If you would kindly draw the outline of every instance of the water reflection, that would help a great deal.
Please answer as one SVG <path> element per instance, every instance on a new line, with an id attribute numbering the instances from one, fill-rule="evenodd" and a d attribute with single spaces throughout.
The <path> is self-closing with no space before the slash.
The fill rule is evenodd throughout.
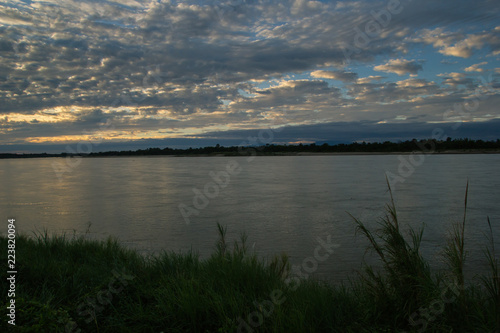
<path id="1" fill-rule="evenodd" d="M 237 239 L 242 231 L 248 235 L 250 246 L 265 257 L 285 250 L 295 262 L 300 262 L 314 250 L 317 237 L 330 234 L 333 241 L 341 246 L 318 270 L 319 275 L 341 277 L 360 266 L 367 243 L 360 237 L 354 237 L 354 223 L 346 212 L 350 212 L 370 226 L 375 227 L 389 198 L 385 181 L 386 171 L 397 172 L 399 161 L 396 156 L 299 156 L 295 157 L 258 157 L 249 163 L 244 156 L 236 159 L 242 169 L 197 216 L 192 216 L 190 225 L 186 225 L 178 207 L 179 203 L 192 204 L 194 187 L 200 189 L 211 180 L 208 172 L 224 170 L 230 158 L 174 158 L 170 157 L 82 159 L 81 164 L 58 181 L 52 167 L 52 159 L 0 160 L 0 208 L 4 217 L 15 217 L 19 228 L 26 233 L 45 228 L 52 232 L 70 231 L 85 232 L 91 222 L 91 236 L 101 238 L 112 234 L 127 244 L 151 253 L 163 249 L 179 251 L 197 250 L 204 257 L 212 251 L 217 237 L 215 223 L 228 225 L 228 239 Z M 462 220 L 465 183 L 470 182 L 468 221 L 466 233 L 471 256 L 482 258 L 482 247 L 486 240 L 483 233 L 488 231 L 486 216 L 490 215 L 496 236 L 500 237 L 500 208 L 497 204 L 500 197 L 500 178 L 495 167 L 500 160 L 500 155 L 439 155 L 427 157 L 425 162 L 408 178 L 393 190 L 401 221 L 417 228 L 425 223 L 423 255 L 435 258 L 453 222 Z"/>

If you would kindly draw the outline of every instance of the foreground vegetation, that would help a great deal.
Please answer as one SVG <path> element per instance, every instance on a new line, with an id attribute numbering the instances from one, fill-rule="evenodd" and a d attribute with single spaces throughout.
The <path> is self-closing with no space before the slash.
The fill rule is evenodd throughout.
<path id="1" fill-rule="evenodd" d="M 500 284 L 498 264 L 492 239 L 484 251 L 491 268 L 490 274 L 475 281 L 465 281 L 462 267 L 466 258 L 464 234 L 465 219 L 455 226 L 443 254 L 449 266 L 447 273 L 433 273 L 419 251 L 423 231 L 410 231 L 408 235 L 402 231 L 393 201 L 387 207 L 387 214 L 376 231 L 371 231 L 360 221 L 354 218 L 357 230 L 367 238 L 383 264 L 383 270 L 377 271 L 370 267 L 348 284 L 336 286 L 315 280 L 296 280 L 285 255 L 277 256 L 271 260 L 260 259 L 245 247 L 245 237 L 233 244 L 226 244 L 225 228 L 218 226 L 220 238 L 211 257 L 203 261 L 193 253 L 182 254 L 164 253 L 147 259 L 135 251 L 123 247 L 115 240 L 97 241 L 75 236 L 48 236 L 46 232 L 32 237 L 18 236 L 16 242 L 18 279 L 16 293 L 16 327 L 8 325 L 4 313 L 0 331 L 39 332 L 400 332 L 498 332 L 500 328 Z M 8 285 L 2 277 L 1 291 L 6 311 Z M 0 248 L 7 248 L 7 237 L 0 237 Z M 2 261 L 7 262 L 6 251 L 2 251 Z"/>

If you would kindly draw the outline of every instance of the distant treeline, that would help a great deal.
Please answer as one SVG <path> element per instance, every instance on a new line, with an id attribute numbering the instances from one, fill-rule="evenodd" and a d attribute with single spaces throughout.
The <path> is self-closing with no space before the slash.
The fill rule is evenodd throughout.
<path id="1" fill-rule="evenodd" d="M 389 153 L 422 151 L 427 153 L 432 152 L 436 152 L 455 151 L 459 152 L 488 151 L 500 151 L 500 139 L 493 141 L 489 141 L 465 139 L 454 139 L 448 138 L 444 141 L 438 141 L 433 139 L 423 140 L 409 140 L 402 142 L 356 142 L 349 144 L 341 144 L 331 145 L 327 143 L 319 144 L 314 143 L 310 144 L 286 145 L 267 144 L 262 146 L 250 147 L 235 146 L 225 147 L 220 145 L 196 148 L 181 149 L 167 148 L 155 148 L 141 149 L 133 151 L 118 151 L 96 152 L 85 154 L 71 153 L 49 154 L 45 153 L 31 154 L 16 154 L 0 153 L 0 158 L 58 157 L 78 156 L 91 157 L 114 156 L 140 156 L 163 155 L 181 156 L 198 155 L 221 155 L 230 156 L 255 154 L 260 155 L 291 155 L 299 153 Z"/>

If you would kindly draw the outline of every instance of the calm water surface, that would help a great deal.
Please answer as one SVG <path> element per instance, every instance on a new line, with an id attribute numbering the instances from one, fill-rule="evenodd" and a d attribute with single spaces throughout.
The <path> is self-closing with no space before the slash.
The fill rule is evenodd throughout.
<path id="1" fill-rule="evenodd" d="M 227 225 L 229 239 L 237 239 L 243 231 L 248 237 L 248 245 L 261 255 L 266 257 L 285 251 L 297 265 L 314 254 L 318 237 L 325 239 L 329 236 L 339 246 L 327 260 L 320 263 L 316 272 L 321 277 L 338 281 L 360 268 L 363 258 L 371 262 L 370 255 L 364 256 L 367 244 L 361 236 L 355 236 L 355 225 L 348 212 L 375 228 L 384 211 L 384 205 L 390 200 L 385 178 L 386 172 L 397 174 L 402 162 L 397 155 L 366 155 L 362 156 L 307 156 L 257 157 L 250 161 L 245 157 L 138 157 L 81 159 L 81 163 L 58 178 L 53 167 L 54 163 L 63 163 L 65 159 L 14 159 L 0 160 L 0 219 L 16 218 L 18 230 L 27 234 L 46 229 L 52 233 L 85 233 L 90 222 L 90 237 L 101 238 L 111 235 L 120 239 L 125 244 L 150 254 L 163 250 L 183 251 L 196 250 L 205 258 L 212 251 L 217 238 L 216 223 Z M 393 183 L 393 192 L 402 223 L 417 228 L 425 224 L 423 254 L 439 264 L 439 252 L 453 223 L 462 220 L 466 182 L 470 184 L 467 216 L 466 245 L 470 251 L 469 272 L 484 270 L 483 248 L 487 243 L 487 215 L 491 219 L 495 237 L 500 240 L 500 182 L 499 169 L 500 155 L 426 155 L 423 161 L 403 183 Z M 230 176 L 225 187 L 215 187 L 210 173 L 218 173 L 232 166 L 239 171 Z M 198 215 L 191 215 L 187 224 L 179 209 L 180 203 L 195 210 L 194 202 L 198 204 Z M 193 199 L 206 185 L 211 199 Z"/>

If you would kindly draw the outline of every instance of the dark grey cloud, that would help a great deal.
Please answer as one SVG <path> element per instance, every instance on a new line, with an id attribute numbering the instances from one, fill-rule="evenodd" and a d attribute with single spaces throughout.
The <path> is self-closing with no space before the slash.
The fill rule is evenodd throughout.
<path id="1" fill-rule="evenodd" d="M 470 88 L 472 88 L 474 84 L 474 79 L 468 76 L 467 74 L 463 73 L 447 73 L 449 74 L 444 74 L 440 75 L 442 78 L 444 84 L 454 87 L 463 86 Z"/>
<path id="2" fill-rule="evenodd" d="M 358 100 L 370 103 L 393 103 L 399 101 L 409 101 L 418 97 L 444 93 L 444 90 L 434 82 L 430 82 L 424 79 L 409 79 L 395 82 L 359 83 L 352 84 L 348 86 L 349 91 L 349 95 Z"/>
<path id="3" fill-rule="evenodd" d="M 412 74 L 416 74 L 423 69 L 421 62 L 413 60 L 399 59 L 392 59 L 385 64 L 379 65 L 374 67 L 374 70 L 379 71 L 390 73 L 395 73 L 399 75 Z"/>
<path id="4" fill-rule="evenodd" d="M 158 148 L 168 147 L 186 149 L 190 147 L 202 147 L 219 145 L 226 146 L 255 145 L 266 144 L 285 144 L 301 142 L 322 144 L 326 142 L 330 144 L 349 143 L 360 141 L 372 142 L 395 141 L 403 141 L 415 139 L 428 139 L 432 138 L 445 139 L 449 136 L 453 138 L 465 138 L 489 140 L 498 140 L 498 128 L 500 128 L 500 120 L 493 120 L 485 122 L 463 122 L 457 127 L 456 123 L 429 124 L 424 122 L 404 123 L 380 124 L 373 122 L 340 122 L 286 127 L 276 131 L 270 136 L 257 130 L 229 131 L 208 133 L 196 138 L 144 139 L 131 141 L 99 142 L 91 146 L 91 152 L 130 150 L 145 149 L 153 147 Z M 2 152 L 7 153 L 19 152 L 58 153 L 78 150 L 78 144 L 14 144 L 3 147 Z M 264 140 L 258 140 L 260 136 Z"/>
<path id="5" fill-rule="evenodd" d="M 398 141 L 396 140 L 426 139 L 433 138 L 434 133 L 439 133 L 440 137 L 449 136 L 457 138 L 464 137 L 477 139 L 496 140 L 498 136 L 498 129 L 500 125 L 499 119 L 483 122 L 476 122 L 448 123 L 431 124 L 424 122 L 402 123 L 388 123 L 380 124 L 376 122 L 365 121 L 353 122 L 338 122 L 298 126 L 288 126 L 273 132 L 272 139 L 263 143 L 285 143 L 301 141 L 314 142 L 349 143 L 361 140 L 372 142 L 379 142 L 389 140 Z M 270 137 L 270 135 L 260 135 L 258 130 L 246 130 L 244 131 L 233 131 L 210 133 L 201 136 L 208 139 L 233 140 L 233 142 L 240 140 L 238 144 L 253 141 L 248 138 Z"/>

